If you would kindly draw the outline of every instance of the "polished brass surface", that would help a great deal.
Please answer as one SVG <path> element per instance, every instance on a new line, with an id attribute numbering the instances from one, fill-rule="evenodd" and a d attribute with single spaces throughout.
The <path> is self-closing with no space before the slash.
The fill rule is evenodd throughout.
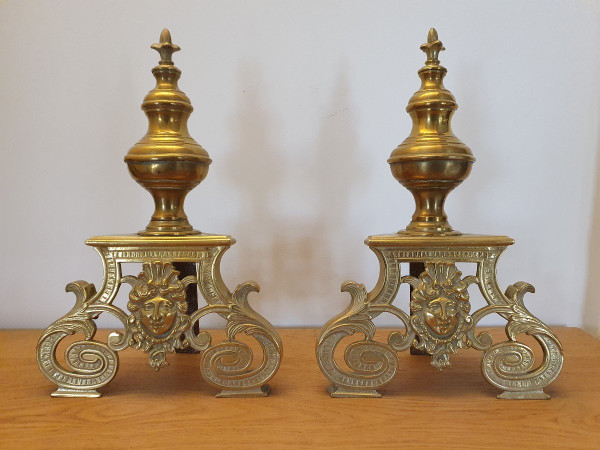
<path id="1" fill-rule="evenodd" d="M 441 369 L 450 366 L 449 356 L 461 348 L 470 347 L 483 351 L 482 367 L 483 375 L 489 382 L 504 391 L 499 398 L 549 398 L 542 390 L 558 376 L 563 364 L 562 346 L 553 332 L 524 306 L 523 297 L 526 292 L 533 292 L 533 286 L 522 282 L 509 286 L 503 294 L 496 281 L 496 267 L 499 256 L 508 247 L 497 243 L 505 237 L 490 236 L 489 242 L 466 243 L 449 247 L 445 244 L 423 247 L 417 245 L 371 246 L 380 261 L 380 278 L 374 289 L 368 293 L 363 284 L 347 282 L 342 285 L 342 291 L 351 293 L 351 304 L 346 310 L 329 321 L 321 331 L 317 344 L 317 358 L 322 371 L 332 384 L 329 390 L 333 397 L 366 396 L 381 396 L 377 390 L 389 382 L 397 371 L 397 352 L 406 350 L 412 345 L 426 350 L 432 357 L 432 366 Z M 487 333 L 476 333 L 475 326 L 483 317 L 496 312 L 507 320 L 507 342 L 494 343 Z M 403 329 L 390 333 L 387 342 L 374 341 L 375 327 L 373 320 L 382 313 L 391 314 L 400 320 Z M 418 310 L 411 316 L 392 304 L 402 283 L 408 283 L 414 287 L 410 302 Z M 542 346 L 544 361 L 535 369 L 533 351 L 527 346 L 516 341 L 517 335 L 523 333 L 533 336 Z M 344 352 L 346 369 L 339 365 L 334 356 L 336 348 L 344 338 L 355 333 L 363 334 L 365 339 L 350 343 Z M 473 284 L 477 285 L 488 305 L 471 313 L 466 288 Z M 417 278 L 401 274 L 400 264 L 424 260 L 426 270 Z M 458 262 L 476 263 L 476 275 L 463 278 L 454 265 Z M 446 311 L 440 311 L 440 300 L 445 303 Z"/>
<path id="2" fill-rule="evenodd" d="M 440 63 L 438 55 L 444 48 L 434 28 L 428 34 L 427 42 L 420 47 L 428 55 L 425 64 L 418 72 L 421 82 L 421 87 L 411 98 L 406 109 L 411 117 L 413 125 L 410 135 L 392 153 L 388 160 L 394 177 L 413 194 L 417 206 L 411 222 L 405 231 L 426 235 L 433 234 L 447 234 L 453 231 L 444 212 L 444 205 L 447 195 L 469 175 L 474 158 L 469 148 L 454 135 L 451 128 L 451 118 L 457 107 L 456 99 L 442 84 L 447 71 Z"/>
<path id="3" fill-rule="evenodd" d="M 443 263 L 426 263 L 424 271 L 419 275 L 418 279 L 413 277 L 405 279 L 414 288 L 411 295 L 411 325 L 420 339 L 415 344 L 416 349 L 425 349 L 432 357 L 432 366 L 440 368 L 449 366 L 449 355 L 464 345 L 464 337 L 470 326 L 469 313 L 471 308 L 467 289 L 470 284 L 478 282 L 476 277 L 472 276 L 461 279 L 461 273 L 453 263 Z"/>
<path id="4" fill-rule="evenodd" d="M 494 236 L 469 234 L 428 236 L 425 240 L 422 236 L 406 233 L 400 233 L 396 234 L 392 234 L 369 236 L 364 242 L 370 247 L 393 247 L 395 246 L 419 248 L 424 247 L 440 247 L 445 246 L 452 247 L 473 246 L 477 247 L 489 245 L 500 246 L 508 246 L 514 244 L 514 240 L 506 236 Z"/>
<path id="5" fill-rule="evenodd" d="M 166 29 L 160 34 L 160 43 L 150 46 L 159 52 L 161 58 L 158 65 L 151 70 L 157 82 L 155 88 L 148 93 L 144 99 L 142 107 L 148 118 L 149 124 L 147 134 L 130 149 L 125 159 L 132 177 L 152 194 L 155 204 L 155 210 L 148 227 L 139 234 L 154 235 L 179 235 L 199 233 L 189 223 L 184 210 L 184 202 L 186 195 L 206 177 L 211 161 L 207 152 L 188 134 L 187 122 L 193 108 L 189 99 L 178 87 L 177 83 L 182 72 L 172 62 L 172 54 L 180 49 L 177 45 L 172 44 L 170 32 Z"/>
<path id="6" fill-rule="evenodd" d="M 149 365 L 157 370 L 166 365 L 166 352 L 172 352 L 176 348 L 189 346 L 186 340 L 180 340 L 180 335 L 190 327 L 189 318 L 187 314 L 186 287 L 197 282 L 196 277 L 190 276 L 179 281 L 179 273 L 170 262 L 143 262 L 143 270 L 137 277 L 127 276 L 121 279 L 121 283 L 128 283 L 132 285 L 127 306 L 131 314 L 128 320 L 128 324 L 132 333 L 131 346 L 137 349 L 141 348 L 150 354 Z"/>
<path id="7" fill-rule="evenodd" d="M 378 257 L 380 264 L 379 281 L 370 292 L 361 284 L 349 281 L 342 284 L 342 291 L 351 294 L 350 306 L 325 324 L 317 340 L 316 353 L 320 368 L 331 383 L 328 390 L 332 397 L 381 397 L 379 390 L 394 377 L 398 368 L 397 352 L 412 349 L 431 355 L 431 365 L 441 370 L 450 366 L 450 356 L 460 349 L 469 347 L 483 351 L 481 367 L 485 379 L 503 392 L 497 397 L 505 399 L 549 399 L 544 390 L 560 373 L 564 359 L 562 347 L 556 335 L 524 306 L 524 293 L 535 291 L 529 283 L 517 282 L 501 292 L 496 279 L 496 267 L 500 254 L 515 241 L 509 237 L 461 234 L 450 227 L 443 209 L 444 200 L 450 191 L 467 177 L 474 159 L 470 150 L 453 135 L 450 126 L 450 118 L 456 107 L 455 98 L 441 85 L 446 69 L 439 65 L 438 54 L 444 48 L 433 28 L 429 33 L 427 43 L 420 47 L 427 53 L 426 65 L 419 72 L 422 82 L 421 89 L 412 96 L 407 109 L 413 120 L 413 129 L 410 136 L 393 152 L 389 160 L 393 175 L 414 194 L 417 207 L 412 221 L 406 229 L 394 234 L 371 236 L 364 241 Z M 506 341 L 494 343 L 489 333 L 476 331 L 476 326 L 483 317 L 496 313 L 506 320 Z M 390 333 L 386 342 L 375 341 L 374 319 L 384 313 L 390 314 L 400 321 L 401 329 Z M 393 304 L 402 282 L 410 285 L 410 315 Z M 542 362 L 536 366 L 532 349 L 516 340 L 521 333 L 533 336 L 542 347 Z M 468 290 L 471 285 L 477 285 L 488 305 L 472 313 Z M 335 352 L 345 338 L 356 333 L 362 335 L 363 339 L 350 341 L 343 352 L 345 365 L 339 364 Z M 418 276 L 401 274 L 402 262 L 422 269 Z M 455 263 L 470 263 L 475 266 L 474 274 L 463 276 Z"/>
<path id="8" fill-rule="evenodd" d="M 166 354 L 181 346 L 201 351 L 200 372 L 208 383 L 221 389 L 219 397 L 264 396 L 268 391 L 268 382 L 275 374 L 280 364 L 282 348 L 278 334 L 269 322 L 251 308 L 247 298 L 248 294 L 259 290 L 258 285 L 252 281 L 241 284 L 232 292 L 227 289 L 220 275 L 220 258 L 235 240 L 227 236 L 195 235 L 168 238 L 171 245 L 164 245 L 165 237 L 131 235 L 127 236 L 99 236 L 86 241 L 102 256 L 104 268 L 104 282 L 98 292 L 93 285 L 81 280 L 67 285 L 67 291 L 75 293 L 76 303 L 72 310 L 49 326 L 40 339 L 37 348 L 37 361 L 45 376 L 60 387 L 52 396 L 88 397 L 101 395 L 96 390 L 111 381 L 118 369 L 118 351 L 130 347 L 143 350 L 149 354 L 149 365 L 157 370 L 166 365 Z M 213 343 L 209 332 L 194 333 L 193 325 L 208 314 L 218 314 L 227 321 L 227 342 Z M 124 330 L 112 333 L 106 344 L 93 340 L 96 330 L 95 319 L 102 313 L 113 315 L 123 324 Z M 207 304 L 191 314 L 186 314 L 185 287 L 190 284 L 197 284 L 199 292 Z M 84 339 L 71 344 L 65 352 L 65 366 L 57 360 L 56 349 L 61 340 L 74 333 L 83 333 Z M 252 363 L 254 358 L 251 348 L 236 338 L 237 334 L 250 336 L 258 341 L 262 350 L 262 359 L 255 367 Z M 198 266 L 197 277 L 189 276 L 180 281 L 178 272 L 173 268 L 172 262 L 193 262 Z M 127 306 L 129 314 L 112 303 L 124 282 L 132 286 Z M 122 276 L 122 263 L 141 263 L 143 271 L 137 276 Z"/>
<path id="9" fill-rule="evenodd" d="M 45 376 L 59 387 L 51 396 L 58 397 L 100 397 L 98 389 L 110 382 L 118 370 L 119 361 L 118 352 L 129 347 L 148 353 L 149 366 L 157 370 L 167 365 L 167 354 L 180 350 L 190 349 L 200 353 L 200 373 L 208 383 L 220 389 L 218 397 L 246 397 L 265 396 L 269 391 L 268 383 L 279 368 L 282 352 L 281 341 L 277 332 L 269 322 L 250 307 L 247 297 L 252 292 L 259 292 L 258 284 L 252 281 L 241 284 L 231 293 L 221 278 L 220 263 L 223 253 L 236 242 L 231 236 L 204 234 L 193 230 L 183 211 L 184 196 L 205 177 L 211 160 L 206 152 L 189 136 L 186 123 L 192 108 L 187 96 L 176 87 L 180 72 L 173 64 L 170 56 L 180 48 L 172 43 L 169 30 L 163 30 L 159 44 L 151 46 L 160 53 L 159 65 L 152 70 L 158 84 L 146 97 L 142 106 L 149 119 L 148 133 L 129 152 L 125 158 L 132 176 L 154 195 L 156 210 L 146 230 L 137 234 L 94 237 L 85 242 L 99 251 L 104 267 L 104 281 L 99 291 L 90 283 L 78 281 L 69 284 L 66 289 L 76 295 L 75 305 L 67 314 L 50 325 L 39 339 L 36 353 L 38 365 Z M 102 314 L 113 315 L 123 324 L 123 330 L 110 333 L 107 343 L 95 341 L 96 319 Z M 199 327 L 200 319 L 213 313 L 226 320 L 226 341 L 213 343 L 211 334 Z M 126 311 L 112 304 L 122 284 L 131 285 Z M 64 363 L 57 358 L 58 346 L 65 337 L 78 333 L 84 337 L 66 347 Z M 207 305 L 190 310 L 187 299 L 187 291 L 194 286 Z M 256 363 L 252 348 L 240 339 L 241 335 L 255 338 L 263 356 Z M 123 263 L 141 264 L 141 271 L 136 275 L 122 275 Z M 182 263 L 192 264 L 191 275 L 181 277 L 176 267 Z"/>

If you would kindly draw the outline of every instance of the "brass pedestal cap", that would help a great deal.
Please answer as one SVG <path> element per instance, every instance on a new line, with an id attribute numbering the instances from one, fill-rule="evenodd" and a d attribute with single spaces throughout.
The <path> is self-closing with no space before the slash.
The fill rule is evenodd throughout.
<path id="1" fill-rule="evenodd" d="M 182 235 L 199 233 L 189 223 L 183 207 L 186 195 L 206 177 L 211 160 L 208 154 L 189 134 L 187 127 L 187 121 L 193 109 L 189 99 L 176 85 L 182 72 L 173 64 L 172 54 L 181 48 L 172 43 L 169 31 L 165 28 L 160 35 L 160 43 L 150 46 L 159 52 L 161 58 L 158 65 L 151 70 L 157 82 L 155 88 L 148 93 L 144 99 L 142 107 L 148 118 L 149 126 L 146 135 L 130 149 L 125 159 L 132 177 L 152 194 L 155 204 L 155 210 L 150 222 L 144 231 L 137 233 L 143 235 Z"/>
<path id="2" fill-rule="evenodd" d="M 469 148 L 453 134 L 450 123 L 452 115 L 458 106 L 453 95 L 442 84 L 447 71 L 438 60 L 439 52 L 445 49 L 438 37 L 436 30 L 432 28 L 429 32 L 427 42 L 420 47 L 427 55 L 426 65 L 417 72 L 421 80 L 421 87 L 411 98 L 406 109 L 413 122 L 413 127 L 408 138 L 394 150 L 388 160 L 393 176 L 414 195 L 416 209 L 411 221 L 405 232 L 426 235 L 461 234 L 451 228 L 444 210 L 444 203 L 449 192 L 461 183 L 469 175 L 472 165 L 475 160 Z"/>

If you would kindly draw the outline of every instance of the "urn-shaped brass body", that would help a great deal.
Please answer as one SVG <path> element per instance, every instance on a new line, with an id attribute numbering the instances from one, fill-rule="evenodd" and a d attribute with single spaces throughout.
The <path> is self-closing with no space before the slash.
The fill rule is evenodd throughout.
<path id="1" fill-rule="evenodd" d="M 165 28 L 160 37 L 160 43 L 151 46 L 160 53 L 161 58 L 158 65 L 151 70 L 157 82 L 155 88 L 148 93 L 144 99 L 142 107 L 149 120 L 149 126 L 146 135 L 130 149 L 125 159 L 132 177 L 152 194 L 155 204 L 155 210 L 150 222 L 144 231 L 138 233 L 144 235 L 182 235 L 199 233 L 189 223 L 183 207 L 186 195 L 206 177 L 211 160 L 208 154 L 189 134 L 187 127 L 187 121 L 193 109 L 189 99 L 178 87 L 177 83 L 182 72 L 172 62 L 172 53 L 180 50 L 179 46 L 172 44 L 169 31 Z"/>
<path id="2" fill-rule="evenodd" d="M 438 56 L 443 47 L 435 30 L 430 29 L 427 42 L 420 47 L 427 55 L 425 66 L 419 70 L 422 86 L 410 99 L 407 110 L 413 120 L 413 128 L 408 138 L 394 150 L 389 160 L 393 176 L 414 195 L 416 210 L 408 227 L 396 233 L 370 236 L 364 241 L 377 256 L 380 264 L 379 278 L 371 292 L 361 282 L 345 281 L 341 289 L 351 295 L 350 305 L 324 325 L 317 340 L 316 351 L 319 367 L 330 383 L 328 390 L 332 397 L 381 397 L 381 389 L 394 378 L 403 362 L 396 353 L 407 350 L 414 355 L 431 355 L 431 366 L 441 370 L 451 366 L 450 357 L 461 349 L 470 347 L 482 351 L 481 370 L 486 380 L 503 392 L 497 397 L 505 399 L 549 399 L 544 390 L 560 373 L 564 357 L 560 341 L 546 325 L 527 310 L 523 298 L 526 292 L 534 292 L 533 285 L 519 281 L 502 291 L 496 278 L 497 262 L 503 251 L 515 242 L 510 237 L 465 234 L 452 230 L 444 212 L 444 202 L 449 192 L 469 176 L 474 159 L 470 150 L 451 131 L 450 120 L 457 107 L 454 97 L 442 84 L 447 70 L 439 64 Z M 507 341 L 499 342 L 488 334 L 477 330 L 478 321 L 495 312 L 507 321 L 506 329 Z M 400 320 L 400 327 L 396 327 L 385 337 L 376 329 L 375 318 L 386 312 Z M 401 284 L 408 284 L 410 295 L 409 312 L 392 303 L 402 295 Z M 474 283 L 487 303 L 475 311 L 468 295 Z M 527 334 L 541 344 L 542 362 L 537 363 L 539 353 L 517 339 L 520 334 Z M 473 275 L 462 276 L 458 264 L 468 263 Z M 363 334 L 356 338 L 357 330 Z"/>
<path id="3" fill-rule="evenodd" d="M 447 71 L 440 63 L 438 57 L 440 51 L 445 50 L 434 29 L 430 29 L 428 36 L 428 42 L 420 47 L 427 55 L 425 66 L 418 71 L 422 86 L 411 98 L 406 109 L 413 121 L 413 128 L 408 138 L 394 150 L 388 160 L 394 177 L 413 194 L 416 204 L 416 209 L 411 222 L 406 228 L 406 232 L 425 235 L 458 234 L 449 224 L 444 209 L 444 203 L 449 192 L 457 186 L 469 175 L 474 158 L 469 148 L 453 134 L 450 121 L 457 106 L 454 96 L 442 84 Z"/>
<path id="4" fill-rule="evenodd" d="M 152 71 L 156 79 L 156 87 L 146 95 L 142 107 L 150 122 L 146 135 L 130 149 L 125 159 L 132 177 L 152 194 L 155 202 L 155 211 L 147 228 L 136 235 L 95 236 L 85 243 L 95 248 L 102 258 L 105 275 L 100 288 L 81 280 L 69 284 L 66 289 L 76 295 L 76 302 L 71 310 L 48 327 L 39 339 L 36 351 L 38 365 L 44 376 L 58 387 L 52 397 L 98 397 L 102 395 L 97 390 L 111 381 L 119 369 L 119 352 L 129 347 L 147 353 L 149 366 L 156 370 L 167 365 L 167 353 L 199 353 L 199 373 L 212 386 L 220 389 L 217 397 L 265 397 L 269 391 L 268 383 L 279 369 L 282 352 L 281 338 L 271 324 L 250 306 L 247 295 L 260 289 L 255 281 L 243 282 L 230 292 L 220 273 L 221 256 L 236 242 L 231 236 L 198 232 L 190 225 L 183 209 L 185 195 L 206 177 L 211 160 L 206 151 L 189 136 L 187 121 L 193 109 L 188 98 L 176 85 L 182 72 L 172 63 L 172 54 L 180 48 L 172 43 L 169 31 L 164 29 L 159 43 L 151 46 L 160 53 L 160 62 Z M 122 331 L 111 333 L 106 343 L 95 338 L 97 327 L 95 320 L 101 315 L 113 315 L 123 326 Z M 226 320 L 226 340 L 216 342 L 208 331 L 200 328 L 200 319 L 212 314 Z M 131 285 L 126 310 L 113 303 L 126 283 Z M 73 334 L 83 335 L 71 340 L 62 358 L 57 358 L 57 350 L 63 347 L 62 339 Z M 131 264 L 141 264 L 142 270 L 138 276 L 124 275 L 124 269 L 131 274 Z M 246 343 L 251 336 L 257 343 L 251 346 Z M 256 358 L 254 352 L 259 349 L 262 356 Z M 241 342 L 237 335 L 245 335 Z M 207 305 L 199 306 L 202 299 Z"/>

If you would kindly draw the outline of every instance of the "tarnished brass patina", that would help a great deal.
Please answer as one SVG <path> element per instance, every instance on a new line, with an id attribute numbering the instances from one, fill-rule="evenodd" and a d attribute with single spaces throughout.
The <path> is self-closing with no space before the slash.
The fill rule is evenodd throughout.
<path id="1" fill-rule="evenodd" d="M 435 30 L 430 29 L 427 42 L 420 47 L 427 55 L 425 66 L 418 71 L 423 85 L 410 99 L 407 109 L 413 121 L 413 127 L 409 137 L 393 151 L 388 161 L 395 178 L 413 193 L 416 209 L 410 224 L 396 234 L 372 236 L 364 241 L 376 254 L 380 263 L 380 277 L 374 289 L 368 293 L 363 283 L 345 282 L 341 290 L 351 294 L 351 303 L 346 310 L 327 322 L 318 338 L 316 350 L 319 367 L 332 384 L 328 389 L 332 397 L 380 397 L 378 390 L 394 378 L 398 365 L 397 352 L 412 349 L 432 355 L 432 365 L 440 370 L 450 366 L 450 356 L 462 348 L 470 347 L 483 351 L 482 372 L 487 381 L 503 391 L 498 397 L 508 399 L 549 399 L 544 390 L 560 373 L 563 363 L 563 350 L 558 338 L 545 324 L 528 311 L 523 302 L 524 293 L 535 291 L 530 284 L 518 282 L 501 292 L 496 279 L 496 267 L 499 255 L 515 241 L 508 237 L 461 234 L 449 225 L 443 206 L 448 193 L 467 177 L 474 161 L 471 151 L 451 132 L 450 119 L 457 107 L 454 96 L 441 84 L 447 70 L 440 65 L 438 55 L 444 48 Z M 483 317 L 496 312 L 506 320 L 507 342 L 494 343 L 487 332 L 476 333 L 476 325 Z M 375 342 L 375 326 L 372 320 L 384 312 L 398 317 L 404 329 L 391 332 L 386 342 Z M 519 334 L 531 335 L 540 343 L 543 353 L 543 361 L 535 368 L 533 349 L 516 341 Z M 410 314 L 392 305 L 403 282 L 411 286 Z M 334 357 L 336 348 L 344 338 L 355 333 L 361 333 L 365 339 L 349 343 L 344 352 L 345 368 Z M 477 285 L 488 305 L 472 313 L 468 290 L 470 285 Z M 474 275 L 463 276 L 455 264 L 459 263 L 471 263 L 475 266 Z M 409 263 L 411 274 L 422 272 L 417 276 L 401 274 L 401 263 Z"/>
<path id="2" fill-rule="evenodd" d="M 132 177 L 153 194 L 156 210 L 147 228 L 136 235 L 94 237 L 85 242 L 99 251 L 104 267 L 104 281 L 99 291 L 90 283 L 79 281 L 68 284 L 66 289 L 76 295 L 76 303 L 70 312 L 50 325 L 41 336 L 37 348 L 37 362 L 44 375 L 59 387 L 51 396 L 64 397 L 100 397 L 98 389 L 112 380 L 118 369 L 118 351 L 130 347 L 148 352 L 149 366 L 157 370 L 167 365 L 166 355 L 176 350 L 191 349 L 200 352 L 200 372 L 206 381 L 220 389 L 219 397 L 265 396 L 269 392 L 268 381 L 274 376 L 280 365 L 282 350 L 280 338 L 270 323 L 251 308 L 247 299 L 248 294 L 259 290 L 258 285 L 252 281 L 241 284 L 231 293 L 220 276 L 220 262 L 223 254 L 236 241 L 229 236 L 205 234 L 193 229 L 184 213 L 183 204 L 186 194 L 205 178 L 211 161 L 206 151 L 189 136 L 186 123 L 192 109 L 189 98 L 176 87 L 181 72 L 172 64 L 171 55 L 180 48 L 173 44 L 168 29 L 161 33 L 160 43 L 152 45 L 161 55 L 160 63 L 152 70 L 158 84 L 146 97 L 142 106 L 149 119 L 149 131 L 125 156 Z M 226 320 L 227 341 L 213 344 L 211 334 L 198 328 L 198 321 L 208 314 L 217 314 Z M 95 319 L 102 313 L 111 314 L 122 322 L 124 330 L 111 333 L 106 344 L 94 340 L 96 329 Z M 186 299 L 186 288 L 194 284 L 207 304 L 191 312 Z M 66 348 L 64 364 L 56 358 L 57 346 L 67 335 L 82 333 L 84 337 Z M 255 365 L 251 347 L 236 338 L 245 334 L 257 340 L 262 350 L 262 361 Z M 112 304 L 123 283 L 131 285 L 126 311 Z M 123 263 L 141 263 L 142 271 L 137 275 L 122 275 Z M 174 265 L 191 264 L 196 274 L 181 278 Z"/>

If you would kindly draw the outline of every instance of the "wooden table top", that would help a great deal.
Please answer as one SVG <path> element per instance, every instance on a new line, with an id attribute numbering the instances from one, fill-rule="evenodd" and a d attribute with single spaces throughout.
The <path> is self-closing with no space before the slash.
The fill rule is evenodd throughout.
<path id="1" fill-rule="evenodd" d="M 316 365 L 314 347 L 317 329 L 280 329 L 284 345 L 284 355 L 281 368 L 271 383 L 272 391 L 268 398 L 218 399 L 212 396 L 218 391 L 206 384 L 200 376 L 198 355 L 168 354 L 169 366 L 157 372 L 147 366 L 147 354 L 129 349 L 120 353 L 120 369 L 114 380 L 102 389 L 104 396 L 98 399 L 69 399 L 48 397 L 54 386 L 38 370 L 34 356 L 39 330 L 0 331 L 0 448 L 115 448 L 128 447 L 163 448 L 210 447 L 255 448 L 313 447 L 372 448 L 600 448 L 600 341 L 577 328 L 555 328 L 565 348 L 565 366 L 559 377 L 547 390 L 553 397 L 550 401 L 499 400 L 494 397 L 498 392 L 484 380 L 480 372 L 481 353 L 470 349 L 451 356 L 452 367 L 441 372 L 431 367 L 427 356 L 412 356 L 405 352 L 399 354 L 399 370 L 395 379 L 385 387 L 382 399 L 330 399 L 325 390 L 327 382 Z M 495 338 L 501 338 L 502 328 L 491 331 Z M 98 338 L 105 338 L 107 332 L 99 331 Z"/>

